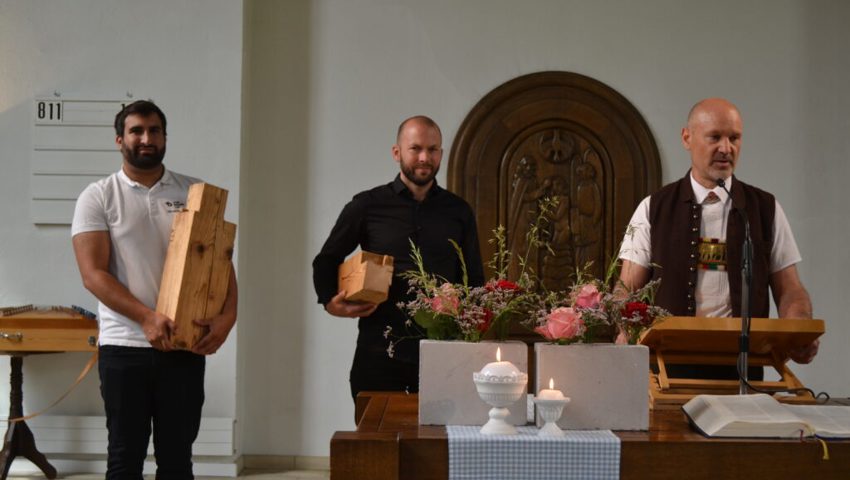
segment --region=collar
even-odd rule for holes
[[[119,179],[131,187],[138,188],[147,188],[146,186],[128,177],[122,167],[117,173]],[[161,185],[165,186],[173,183],[173,177],[171,171],[164,167],[163,174],[161,177],[151,188]]]
[[[701,204],[710,192],[714,192],[724,205],[727,201],[729,196],[723,188],[716,186],[711,189],[706,188],[696,181],[693,175],[692,170],[689,175],[691,187],[692,187],[695,202]],[[733,176],[726,179],[726,188],[731,191],[733,187]]]
[[[412,193],[400,178],[401,174],[400,173],[396,175],[394,181],[390,185],[393,191],[397,195],[403,195],[409,198],[412,198]],[[435,177],[433,184],[426,194],[426,199],[431,197],[443,190],[438,184]]]

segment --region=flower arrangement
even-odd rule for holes
[[[413,300],[398,303],[398,307],[407,313],[414,323],[423,330],[422,335],[435,340],[459,340],[478,342],[488,333],[498,340],[506,340],[512,323],[519,322],[551,342],[560,344],[591,343],[601,338],[613,339],[616,334],[616,343],[637,344],[641,333],[670,313],[652,304],[659,281],[653,281],[636,291],[630,292],[618,281],[620,262],[616,256],[609,264],[602,279],[597,279],[587,274],[591,263],[576,272],[574,285],[565,291],[548,291],[539,280],[529,262],[530,253],[544,249],[553,254],[547,239],[546,228],[558,204],[557,198],[542,198],[538,205],[537,215],[526,233],[526,251],[515,260],[506,246],[506,233],[503,225],[494,229],[490,243],[496,246],[495,254],[488,264],[494,270],[494,277],[483,286],[468,286],[466,263],[459,245],[450,240],[458,256],[462,270],[462,283],[453,283],[426,272],[420,250],[411,241],[411,256],[417,268],[402,274],[408,281]],[[521,269],[516,281],[508,280],[508,267],[514,259]],[[393,338],[387,352],[392,352],[393,345],[404,338]],[[389,338],[392,333],[388,328],[384,336]]]
[[[591,263],[576,272],[574,285],[566,292],[550,292],[540,297],[537,309],[526,321],[526,325],[552,343],[564,344],[577,343],[591,343],[611,332],[616,333],[615,344],[637,344],[643,332],[670,314],[653,303],[660,280],[651,281],[639,289],[630,292],[619,280],[620,261],[616,255],[610,262],[602,279],[595,279],[585,273],[590,270]]]
[[[540,202],[539,213],[526,235],[527,250],[517,261],[521,269],[517,281],[508,280],[507,273],[512,256],[507,247],[505,230],[503,226],[497,226],[489,243],[496,245],[496,251],[488,264],[496,273],[484,286],[472,287],[468,285],[467,266],[460,247],[454,241],[450,240],[458,256],[462,270],[462,283],[453,283],[426,272],[420,250],[412,241],[410,254],[417,268],[402,274],[409,282],[409,292],[415,296],[412,301],[398,303],[398,307],[407,313],[416,325],[424,329],[427,338],[438,340],[459,340],[478,342],[489,333],[497,340],[506,340],[512,323],[526,316],[530,308],[537,303],[536,282],[532,269],[528,267],[528,259],[533,249],[548,248],[544,234],[545,226],[553,209],[557,204],[557,199],[545,199]],[[390,332],[385,332],[385,336],[389,338]]]
[[[453,242],[463,268],[463,282],[459,284],[448,282],[424,271],[420,250],[411,243],[412,256],[418,269],[401,274],[409,281],[409,291],[415,295],[410,302],[402,302],[397,306],[408,313],[417,326],[423,329],[427,338],[438,340],[462,340],[478,343],[487,332],[493,331],[495,339],[502,340],[506,339],[513,318],[521,312],[527,295],[527,286],[501,278],[492,279],[483,286],[469,287],[466,272],[466,266],[459,247]]]
[[[411,241],[411,254],[417,269],[402,273],[409,283],[409,291],[415,295],[412,301],[398,303],[399,308],[407,312],[416,324],[423,329],[428,339],[460,339],[468,341],[479,341],[482,335],[488,331],[493,322],[494,312],[490,299],[491,293],[484,287],[469,287],[465,262],[459,246],[452,242],[460,260],[463,274],[463,282],[459,284],[451,283],[425,271],[420,249]]]

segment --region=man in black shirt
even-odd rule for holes
[[[401,171],[392,182],[357,194],[344,208],[320,252],[313,261],[314,284],[319,301],[332,316],[359,318],[357,346],[350,375],[351,394],[355,398],[358,392],[370,390],[418,392],[418,338],[406,338],[395,345],[392,357],[388,352],[389,340],[383,335],[388,326],[396,338],[419,334],[418,326],[406,326],[406,316],[397,306],[397,302],[411,300],[406,280],[400,277],[401,273],[415,268],[411,256],[410,240],[420,248],[426,270],[451,282],[462,282],[461,264],[449,239],[461,246],[468,271],[469,284],[475,286],[483,285],[484,281],[475,217],[469,205],[462,199],[437,185],[435,177],[439,170],[442,154],[440,129],[434,121],[424,116],[415,116],[406,120],[399,126],[396,143],[392,148],[392,154]],[[346,257],[359,246],[364,251],[394,256],[394,276],[387,301],[379,305],[344,301],[345,292],[337,291],[337,269]]]

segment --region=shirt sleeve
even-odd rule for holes
[[[783,269],[800,262],[802,259],[786,216],[778,201],[775,202],[775,212],[773,236],[773,246],[770,257],[770,263],[771,273],[777,272]]]
[[[360,231],[365,209],[361,201],[355,198],[344,207],[331,231],[329,236],[318,255],[313,259],[313,281],[319,304],[326,305],[330,299],[338,293],[338,267],[360,242]]]
[[[619,258],[622,260],[627,260],[642,266],[646,268],[650,268],[651,258],[651,227],[649,220],[650,197],[648,195],[637,207],[630,221],[620,247]]]
[[[71,228],[71,233],[72,237],[78,234],[93,231],[108,231],[109,229],[106,211],[104,204],[102,190],[95,184],[90,184],[79,196],[76,203]]]
[[[465,223],[465,229],[466,229],[462,251],[466,263],[469,285],[472,286],[483,286],[485,281],[476,220],[471,208],[467,206],[467,219]]]

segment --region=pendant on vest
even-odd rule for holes
[[[718,239],[714,238],[702,237],[699,244],[699,268],[705,270],[714,270],[725,271],[727,268],[727,254],[726,243]]]

